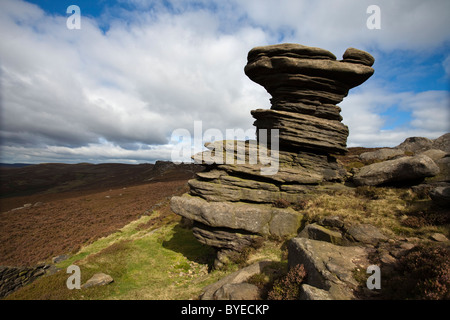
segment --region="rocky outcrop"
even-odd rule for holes
[[[432,148],[433,142],[433,140],[423,137],[410,137],[395,148],[415,153],[422,152]]]
[[[428,138],[422,137],[410,137],[396,147],[394,148],[411,152],[417,154],[431,149],[435,149],[443,151],[446,153],[450,153],[450,133],[447,133],[433,140]]]
[[[408,138],[395,148],[385,148],[360,154],[359,159],[366,165],[359,169],[353,171],[354,175],[353,180],[357,186],[366,185],[372,186],[381,185],[413,185],[421,182],[426,178],[434,178],[428,179],[428,183],[450,182],[450,167],[449,163],[450,159],[449,147],[450,143],[450,133],[447,133],[434,140],[423,137],[412,137]]]
[[[272,96],[270,110],[255,110],[251,113],[256,120],[254,124],[258,129],[279,129],[281,149],[297,151],[301,149],[312,150],[317,153],[345,153],[348,128],[341,123],[340,108],[336,105],[344,99],[350,89],[363,83],[373,74],[374,70],[370,67],[374,60],[368,53],[350,47],[344,54],[344,60],[337,61],[335,56],[327,50],[295,44],[284,44],[254,48],[248,54],[248,62],[244,71],[249,78],[263,86]]]
[[[421,181],[425,178],[434,176],[439,173],[439,168],[432,159],[424,155],[420,155],[412,157],[403,157],[398,159],[381,162],[362,167],[361,170],[352,178],[356,185],[366,185],[373,186],[387,184],[410,183],[416,183]]]
[[[350,89],[361,84],[375,72],[371,67],[374,61],[372,55],[357,49],[349,48],[340,61],[328,50],[295,44],[280,44],[250,49],[244,71],[250,79],[263,86],[271,95],[271,108],[267,110],[259,109],[251,111],[257,131],[257,141],[219,141],[205,144],[207,150],[192,157],[196,162],[206,167],[205,171],[197,173],[196,178],[189,181],[189,195],[171,198],[171,207],[174,212],[193,221],[193,233],[200,242],[214,247],[218,250],[216,266],[222,265],[228,256],[232,256],[241,251],[243,247],[256,244],[265,237],[285,238],[295,235],[302,222],[302,216],[291,208],[281,207],[276,203],[298,203],[314,195],[320,190],[326,190],[328,186],[319,186],[325,182],[343,182],[348,174],[333,154],[345,154],[348,129],[341,121],[340,109],[337,105],[346,97]]]

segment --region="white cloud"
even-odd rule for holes
[[[140,0],[133,1],[139,10],[119,13],[110,10],[96,20],[82,15],[82,29],[67,30],[65,16],[49,15],[34,5],[18,0],[1,0],[0,5],[0,28],[2,32],[0,44],[0,58],[2,82],[2,122],[0,132],[3,139],[2,161],[66,159],[116,159],[122,161],[126,159],[152,160],[159,158],[169,159],[168,144],[171,132],[177,128],[193,129],[194,121],[201,120],[204,128],[217,128],[225,132],[226,128],[252,129],[251,109],[270,107],[269,96],[264,89],[247,78],[243,71],[248,51],[255,46],[287,41],[322,47],[331,51],[339,58],[347,47],[374,47],[374,51],[402,49],[424,51],[436,48],[449,39],[447,24],[448,1],[435,1],[433,6],[417,1],[377,1],[382,11],[382,30],[366,29],[367,7],[372,1],[344,1],[196,1],[197,6],[185,1],[170,1],[172,8]],[[367,145],[392,143],[408,132],[432,135],[443,128],[443,118],[434,115],[443,114],[443,93],[397,93],[362,85],[362,91],[351,92],[342,104],[344,121],[350,128],[349,144]],[[384,119],[379,110],[396,103],[414,116],[409,128],[400,128],[394,132],[383,132]],[[442,65],[448,74],[448,57]],[[433,109],[433,114],[425,114],[426,107]],[[109,25],[104,33],[100,26]]]
[[[450,131],[450,122],[449,93],[445,91],[426,91],[418,93],[410,92],[392,92],[387,88],[383,88],[373,84],[364,87],[348,96],[341,104],[343,121],[349,128],[348,147],[360,146],[373,147],[393,147],[404,141],[407,137],[422,136],[434,139],[445,133]],[[391,109],[409,112],[411,118],[407,123],[392,129],[384,129],[388,119],[381,115]]]

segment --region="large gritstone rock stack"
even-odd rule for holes
[[[363,83],[372,75],[374,58],[366,52],[352,48],[348,48],[339,62],[331,52],[322,49],[295,44],[281,44],[254,48],[248,54],[248,62],[245,68],[246,76],[262,86],[272,95],[270,110],[259,109],[250,111],[254,118],[259,142],[267,141],[267,145],[258,144],[254,141],[220,141],[204,145],[210,150],[194,156],[195,160],[207,166],[206,171],[197,174],[197,178],[189,181],[190,192],[180,197],[172,197],[171,206],[175,213],[194,221],[193,233],[200,242],[218,248],[217,266],[238,255],[244,247],[257,243],[267,236],[284,237],[295,235],[302,222],[302,216],[291,207],[285,207],[287,203],[299,203],[311,194],[327,188],[324,182],[342,182],[347,172],[338,164],[333,154],[345,154],[348,129],[341,121],[340,108],[336,105],[341,102],[350,89]]]

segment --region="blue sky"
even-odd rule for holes
[[[248,51],[253,47],[284,42],[291,42],[323,48],[333,52],[339,60],[346,48],[353,47],[368,51],[375,57],[375,74],[361,86],[353,89],[340,105],[344,122],[349,128],[348,146],[396,146],[409,136],[424,136],[432,139],[450,131],[450,25],[448,16],[450,1],[442,0],[418,1],[414,0],[380,1],[358,0],[241,0],[96,1],[1,0],[0,5],[0,59],[2,86],[0,162],[117,162],[136,163],[170,159],[172,148],[171,133],[179,127],[193,132],[194,121],[202,121],[203,129],[216,128],[223,132],[231,128],[253,129],[250,110],[270,107],[269,96],[262,87],[248,79],[243,72]],[[70,30],[66,27],[67,7],[74,4],[81,8],[81,30]],[[370,15],[365,11],[370,4],[378,4],[381,12],[381,29],[369,30],[365,24]]]

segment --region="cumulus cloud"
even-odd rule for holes
[[[243,72],[247,53],[252,47],[280,42],[296,42],[328,49],[340,57],[347,47],[372,48],[375,54],[400,49],[424,54],[449,42],[447,23],[448,1],[434,1],[432,5],[426,5],[421,1],[378,1],[382,15],[381,30],[367,30],[366,25],[368,1],[335,0],[331,1],[188,1],[174,0],[163,3],[135,0],[127,3],[130,7],[125,9],[113,6],[95,18],[82,15],[82,29],[67,30],[65,11],[60,15],[46,13],[36,5],[16,0],[2,0],[0,4],[0,28],[8,31],[1,34],[0,51],[2,101],[1,116],[2,162],[76,161],[152,161],[158,159],[170,159],[171,133],[177,128],[185,128],[193,133],[194,121],[202,121],[203,129],[216,128],[225,133],[227,128],[252,129],[251,109],[270,107],[269,96],[262,87],[249,80]],[[350,128],[349,144],[366,145],[395,143],[407,133],[421,133],[429,137],[445,130],[444,118],[435,115],[448,115],[446,92],[436,90],[428,92],[398,92],[387,90],[382,78],[375,78],[373,85],[351,93],[342,104],[344,121]],[[385,120],[380,112],[394,105],[412,114],[409,125],[387,133],[383,131]],[[448,57],[441,64],[448,74]],[[433,114],[426,114],[426,108],[432,108]]]
[[[450,112],[449,103],[450,99],[448,91],[428,91],[416,93],[412,92],[394,92],[386,88],[374,84],[362,88],[345,99],[341,105],[344,122],[349,128],[348,146],[353,147],[359,146],[374,147],[394,147],[408,137],[417,136],[422,136],[434,139],[445,133],[450,131]],[[405,112],[409,115],[406,122],[394,128],[386,128],[387,123],[396,111],[390,112],[394,108],[398,108],[400,112]],[[389,116],[382,116],[389,113]]]

